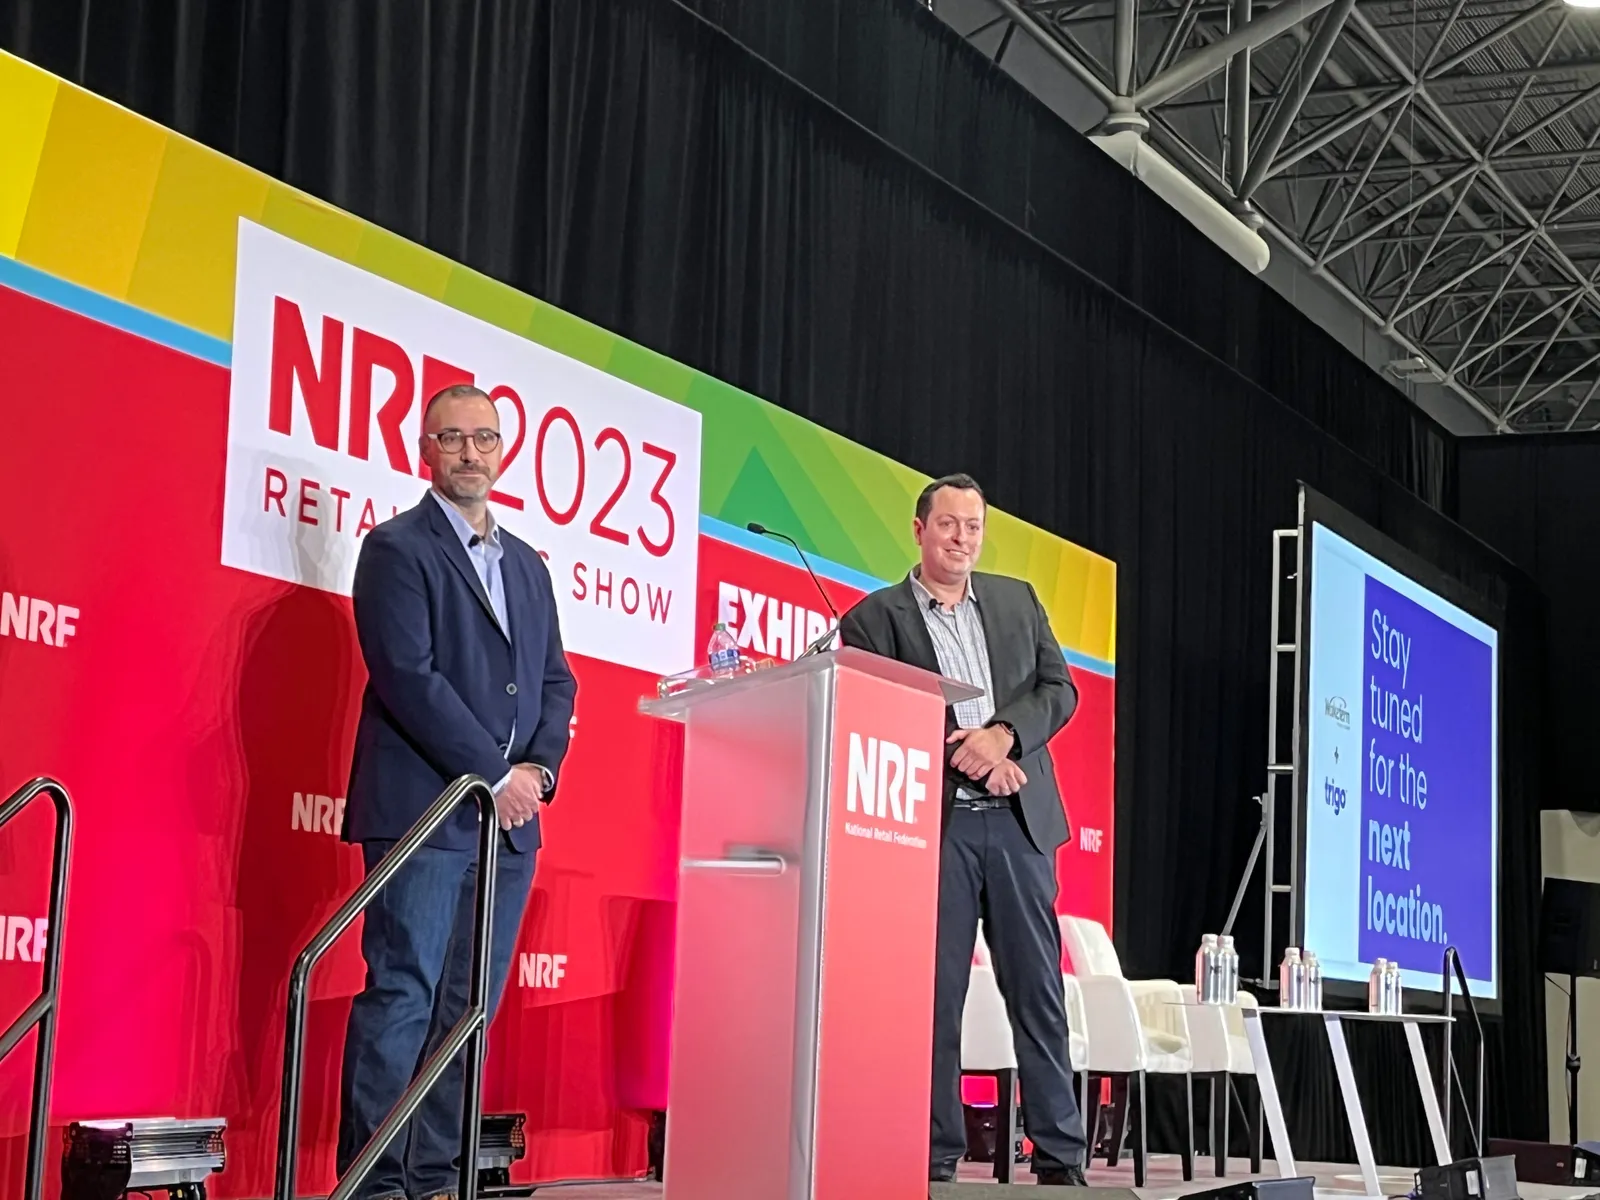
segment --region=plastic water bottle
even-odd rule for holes
[[[1368,991],[1368,1011],[1372,1013],[1382,1013],[1386,1011],[1387,999],[1386,994],[1387,960],[1381,957],[1376,959],[1369,974]]]
[[[1225,933],[1219,937],[1219,948],[1223,962],[1223,988],[1222,1003],[1237,1004],[1239,979],[1239,968],[1240,962],[1233,936]]]
[[[1221,1002],[1221,984],[1222,976],[1220,952],[1217,935],[1208,933],[1203,935],[1202,942],[1195,959],[1195,987],[1198,1001],[1203,1004],[1216,1004]]]
[[[1385,976],[1385,989],[1387,1005],[1384,1011],[1396,1015],[1403,1013],[1403,981],[1397,961],[1389,961]]]
[[[1303,996],[1305,971],[1298,947],[1286,947],[1285,955],[1280,967],[1279,990],[1279,1002],[1281,1008],[1296,1009],[1303,1007]]]
[[[740,653],[736,640],[728,630],[725,623],[719,622],[714,626],[707,648],[707,662],[714,675],[723,676],[732,674],[739,667]]]
[[[1306,1007],[1314,1011],[1322,1011],[1322,972],[1317,955],[1308,949],[1305,954],[1307,981]]]

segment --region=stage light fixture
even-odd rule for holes
[[[510,1166],[526,1156],[525,1113],[509,1114],[484,1114],[480,1121],[478,1164],[479,1180],[479,1196],[484,1197],[519,1197],[532,1195],[535,1189],[531,1186],[511,1185]]]
[[[226,1167],[224,1136],[226,1123],[223,1118],[194,1119],[157,1118],[74,1122],[65,1131],[62,1166],[62,1200],[115,1200],[130,1191],[166,1190],[169,1200],[205,1200],[205,1179]]]

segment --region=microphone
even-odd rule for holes
[[[795,549],[834,621],[834,627],[825,632],[820,638],[812,642],[798,657],[805,657],[819,651],[837,635],[837,624],[840,618],[840,614],[820,581],[803,549],[795,539],[779,531],[770,529],[758,522],[751,521],[746,526],[748,531],[759,536],[767,536],[785,541]]]

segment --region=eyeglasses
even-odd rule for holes
[[[448,454],[457,454],[464,448],[468,435],[462,431],[454,429],[447,429],[439,432],[425,435],[437,443],[441,451]],[[491,429],[481,428],[472,432],[471,437],[474,446],[480,453],[488,454],[498,447],[502,441],[500,432]]]

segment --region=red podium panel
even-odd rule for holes
[[[685,722],[685,782],[665,1179],[668,1200],[858,1200],[921,1200],[927,1193],[932,1001],[945,706],[975,693],[969,686],[848,648],[640,705],[647,714]]]
[[[924,1199],[927,1195],[933,996],[945,703],[938,693],[909,688],[857,670],[839,670],[835,686],[833,764],[825,893],[816,1116],[815,1195],[820,1200],[849,1197]]]

